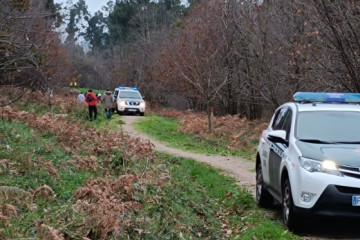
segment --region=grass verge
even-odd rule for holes
[[[143,234],[148,239],[189,239],[193,238],[198,239],[299,239],[298,237],[286,231],[280,222],[271,220],[271,213],[258,209],[251,195],[237,186],[234,179],[224,176],[220,171],[206,165],[189,159],[185,159],[159,153],[159,157],[166,167],[171,177],[161,192],[154,189],[148,189],[152,196],[148,199],[151,204],[146,204],[144,209],[150,220],[145,228],[148,231]]]
[[[152,136],[158,140],[166,143],[170,146],[176,148],[197,153],[210,154],[239,156],[248,158],[249,154],[239,150],[228,149],[228,143],[220,140],[214,139],[207,139],[199,138],[194,134],[187,133],[183,133],[178,130],[179,125],[177,119],[166,118],[158,116],[152,115],[148,115],[143,120],[136,123],[135,128],[148,134]]]

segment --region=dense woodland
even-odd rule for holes
[[[7,105],[21,97],[29,89],[39,89],[43,91],[54,91],[75,81],[80,86],[103,89],[123,85],[136,85],[152,106],[172,107],[202,111],[214,108],[217,115],[231,114],[258,120],[284,102],[290,100],[296,91],[335,91],[360,92],[360,2],[353,0],[301,0],[297,1],[277,0],[194,0],[185,5],[179,0],[121,0],[111,1],[99,11],[91,16],[84,0],[57,6],[52,0],[0,0],[0,83],[3,90],[0,99],[0,106]]]

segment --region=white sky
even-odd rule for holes
[[[88,10],[91,15],[95,15],[93,14],[102,8],[101,7],[106,5],[106,3],[110,0],[85,0],[87,7],[88,5]],[[67,5],[68,0],[54,0],[54,3],[62,3],[62,7],[68,6]],[[73,5],[74,4],[78,2],[77,0],[72,0]],[[114,3],[115,0],[113,0]]]
[[[106,3],[110,0],[85,0],[86,4],[87,4],[89,13],[93,16],[95,12],[100,11],[102,6],[106,6]],[[68,0],[54,0],[54,3],[62,3],[62,7],[64,7],[68,5],[68,3],[67,5]],[[72,0],[73,5],[74,4],[78,2],[78,0]],[[187,0],[181,0],[182,3],[185,4],[187,3]],[[111,0],[114,2],[115,2],[115,0]]]

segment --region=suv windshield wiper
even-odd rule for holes
[[[360,144],[360,141],[324,141],[316,139],[298,139],[301,141],[310,143],[327,144]]]
[[[327,144],[331,144],[332,142],[323,141],[318,139],[298,139],[301,141],[311,143]]]
[[[360,141],[336,141],[334,142],[331,143],[338,144],[360,144]]]

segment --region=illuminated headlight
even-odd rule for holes
[[[118,101],[119,105],[123,107],[126,106],[126,102],[124,101],[119,101],[119,103]]]
[[[300,157],[300,165],[305,169],[310,172],[321,172],[339,176],[343,176],[341,172],[339,172],[337,168],[336,163],[330,160],[319,161],[313,160],[308,158]]]
[[[139,104],[140,107],[145,107],[145,102],[140,102],[140,106]]]

